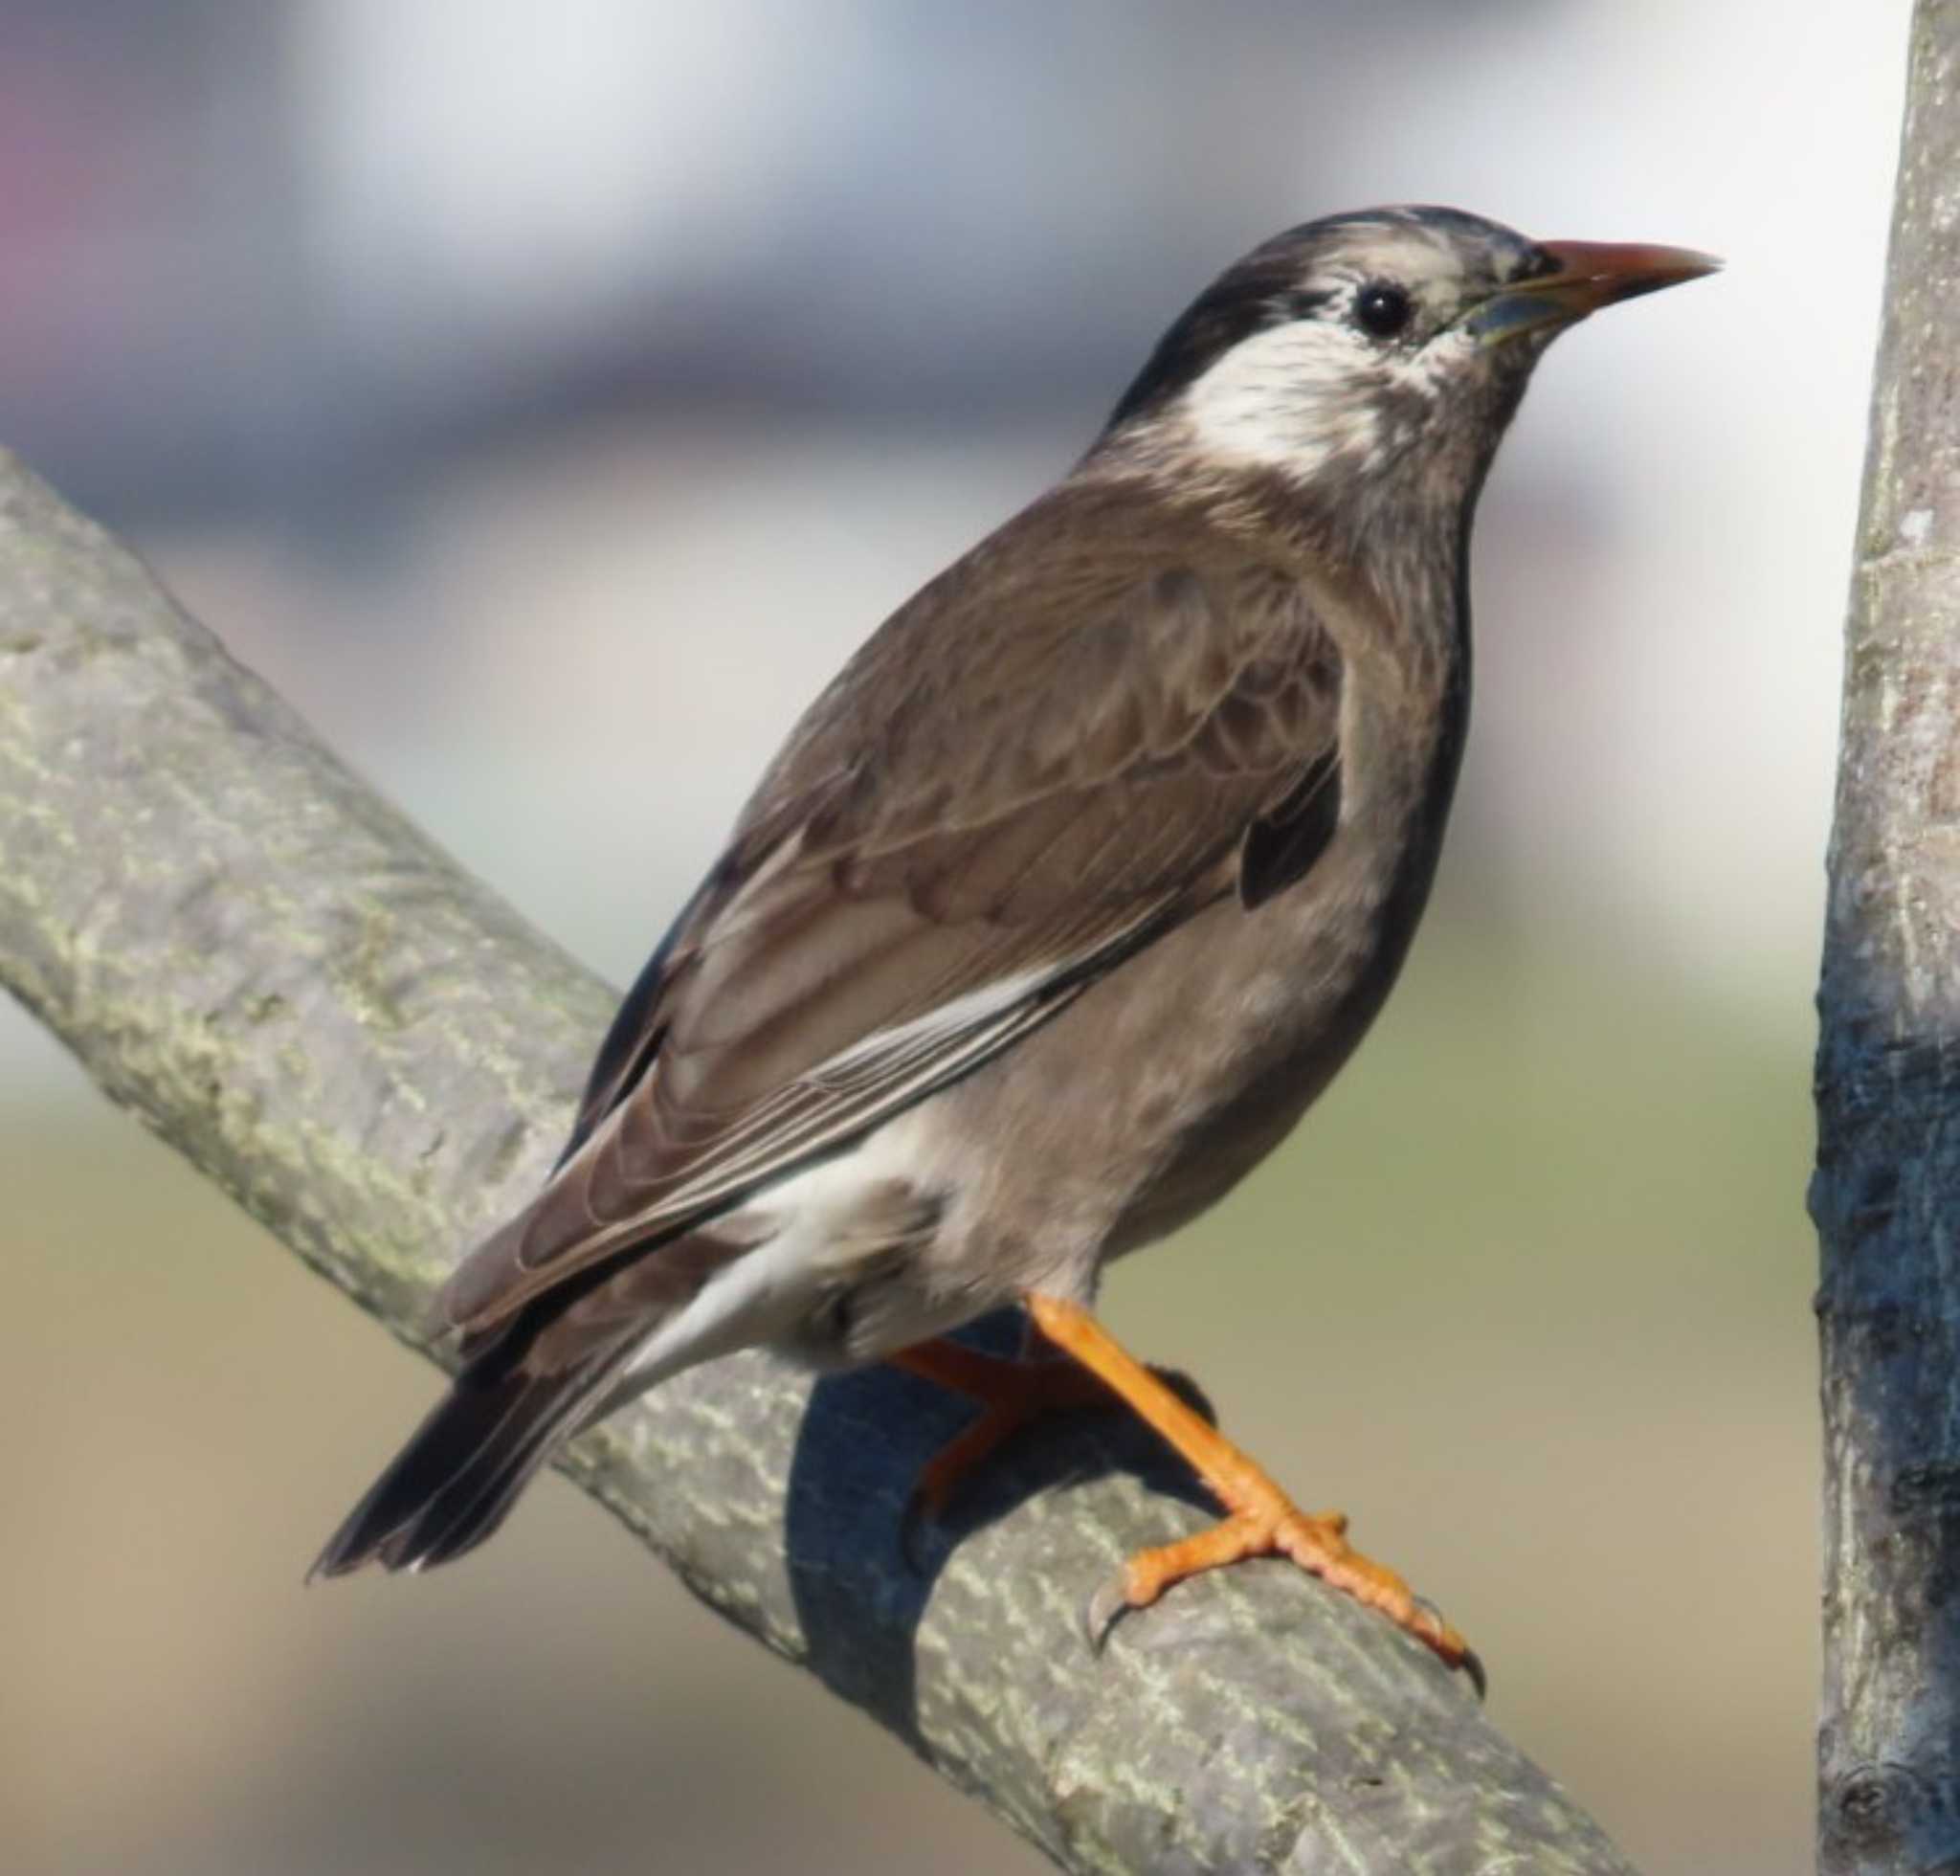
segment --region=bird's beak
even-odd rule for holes
[[[1678,284],[1718,270],[1723,263],[1713,257],[1689,250],[1651,245],[1555,241],[1539,244],[1542,272],[1503,288],[1473,310],[1464,324],[1483,344],[1497,344],[1547,326],[1560,327],[1576,323],[1602,306]]]

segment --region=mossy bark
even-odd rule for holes
[[[1811,1198],[1823,1247],[1819,1313],[1825,1440],[1825,1685],[1820,1736],[1820,1868],[1826,1876],[1960,1870],[1960,0],[1919,0],[1913,19],[1906,105],[1846,644],[1841,744],[1820,1001],[1818,1165]]]

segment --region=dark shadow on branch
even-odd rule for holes
[[[813,1388],[798,1435],[788,1488],[786,1542],[792,1592],[809,1644],[809,1664],[841,1698],[893,1716],[895,1728],[921,1755],[932,1755],[915,1722],[916,1631],[941,1574],[961,1545],[1036,1497],[1122,1471],[1153,1492],[1209,1510],[1209,1500],[1187,1467],[1122,1406],[1067,1412],[1029,1425],[976,1470],[942,1518],[906,1525],[911,1485],[928,1460],[969,1422],[975,1409],[961,1398],[891,1368],[880,1366],[826,1377]],[[962,1332],[959,1339],[996,1356],[1013,1357],[1023,1345],[1019,1311],[1001,1311]],[[1087,1604],[1094,1581],[1058,1585]],[[1086,1631],[1076,1637],[1085,1670],[1094,1664]],[[1202,1408],[1204,1398],[1186,1382],[1180,1390]]]

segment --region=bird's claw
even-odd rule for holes
[[[1120,1619],[1135,1606],[1129,1594],[1127,1571],[1124,1570],[1104,1579],[1083,1605],[1082,1625],[1091,1653],[1100,1657],[1110,1634]]]
[[[1454,1660],[1432,1644],[1432,1650],[1450,1666],[1462,1672],[1469,1681],[1480,1705],[1487,1699],[1488,1678],[1480,1654],[1457,1637],[1457,1651]],[[1426,1597],[1417,1596],[1414,1599],[1416,1609],[1428,1616],[1437,1631],[1454,1633],[1436,1603]]]

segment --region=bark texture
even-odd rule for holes
[[[1952,1873],[1960,1868],[1960,0],[1919,0],[1913,21],[1907,98],[1847,636],[1841,746],[1820,1003],[1818,1167],[1811,1199],[1823,1248],[1819,1298],[1825,1443],[1825,1685],[1819,1735],[1821,1871]]]
[[[294,713],[172,603],[133,558],[14,463],[0,458],[0,978],[67,1041],[92,1075],[334,1284],[419,1348],[425,1300],[458,1250],[531,1188],[557,1145],[612,994],[472,881],[319,746]],[[580,1442],[568,1468],[701,1596],[766,1645],[816,1673],[1070,1870],[1608,1874],[1630,1866],[1420,1645],[1284,1566],[1257,1564],[1180,1589],[1092,1655],[1078,1625],[1085,1595],[1128,1549],[1197,1528],[1187,1486],[1124,1421],[1090,1418],[1028,1442],[914,1569],[901,1555],[899,1512],[917,1465],[962,1418],[958,1406],[887,1370],[817,1384],[754,1354],[684,1375]]]

